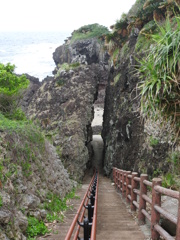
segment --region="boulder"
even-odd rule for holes
[[[4,223],[2,224],[8,224],[9,223],[12,216],[12,214],[9,210],[1,208],[0,211],[0,224]]]

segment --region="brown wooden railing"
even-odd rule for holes
[[[142,174],[138,178],[138,173],[134,172],[127,171],[115,168],[113,168],[113,177],[116,188],[121,192],[123,197],[125,197],[127,202],[131,205],[131,211],[135,211],[138,210],[138,218],[139,224],[145,224],[145,219],[149,220],[151,224],[151,239],[154,240],[159,239],[159,235],[160,236],[167,240],[180,240],[180,193],[167,188],[161,187],[162,180],[159,178],[153,178],[152,182],[148,181],[148,174]],[[161,196],[162,194],[179,200],[179,205],[178,210],[177,217],[171,214],[167,211],[161,208]],[[176,225],[176,236],[175,238],[172,236],[160,226],[159,220],[161,215]],[[151,193],[152,197],[148,196],[148,187],[152,189]],[[147,203],[151,208],[151,212],[149,213],[146,208]]]
[[[78,210],[75,216],[67,234],[65,240],[69,240],[71,239],[75,240],[80,239],[79,235],[81,234],[82,235],[84,240],[88,239],[92,240],[96,240],[96,235],[97,215],[97,211],[98,191],[98,173],[96,170],[93,176],[86,192]],[[84,216],[86,215],[87,217]]]

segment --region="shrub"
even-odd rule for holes
[[[18,76],[14,73],[15,67],[15,66],[9,63],[6,65],[0,63],[0,111],[8,117],[10,118],[14,118],[18,119],[22,117],[22,112],[19,111],[21,110],[17,110],[19,105],[20,100],[22,97],[22,93],[24,89],[28,87],[29,81],[25,75]]]
[[[28,226],[26,232],[26,233],[28,237],[28,239],[32,239],[31,238],[39,235],[43,235],[49,232],[47,227],[45,226],[44,222],[40,221],[34,217],[28,217]]]
[[[128,26],[128,19],[126,14],[122,14],[121,19],[116,21],[115,27],[114,25],[115,30],[117,30],[117,31],[125,28],[125,30]]]
[[[71,42],[73,42],[77,40],[89,39],[90,38],[101,37],[101,36],[106,34],[110,32],[109,31],[107,27],[97,24],[93,24],[89,25],[86,25],[73,32],[71,40]]]
[[[140,75],[141,81],[139,85],[141,100],[141,108],[142,112],[146,115],[151,114],[154,118],[158,117],[159,112],[168,119],[171,119],[178,129],[180,122],[180,96],[179,92],[180,88],[180,44],[179,46],[180,38],[180,18],[176,16],[176,24],[174,27],[168,18],[163,26],[158,25],[159,32],[151,36],[153,41],[153,45],[147,55],[143,58],[139,60],[139,66],[137,70]]]

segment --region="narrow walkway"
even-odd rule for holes
[[[97,235],[96,239],[99,240],[142,240],[146,239],[144,235],[137,224],[133,219],[131,214],[127,210],[119,195],[116,191],[114,187],[111,183],[110,179],[99,175],[99,183],[98,204],[97,227]]]

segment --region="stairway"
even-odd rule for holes
[[[44,235],[46,236],[39,237],[36,239],[41,240],[64,240],[74,218],[78,210],[85,193],[86,193],[88,187],[92,176],[92,174],[90,175],[87,174],[85,178],[81,188],[79,188],[76,192],[76,196],[78,196],[78,198],[71,199],[69,204],[72,208],[66,211],[64,215],[64,221],[60,223],[49,223],[48,225],[48,229],[52,229],[51,233]]]

